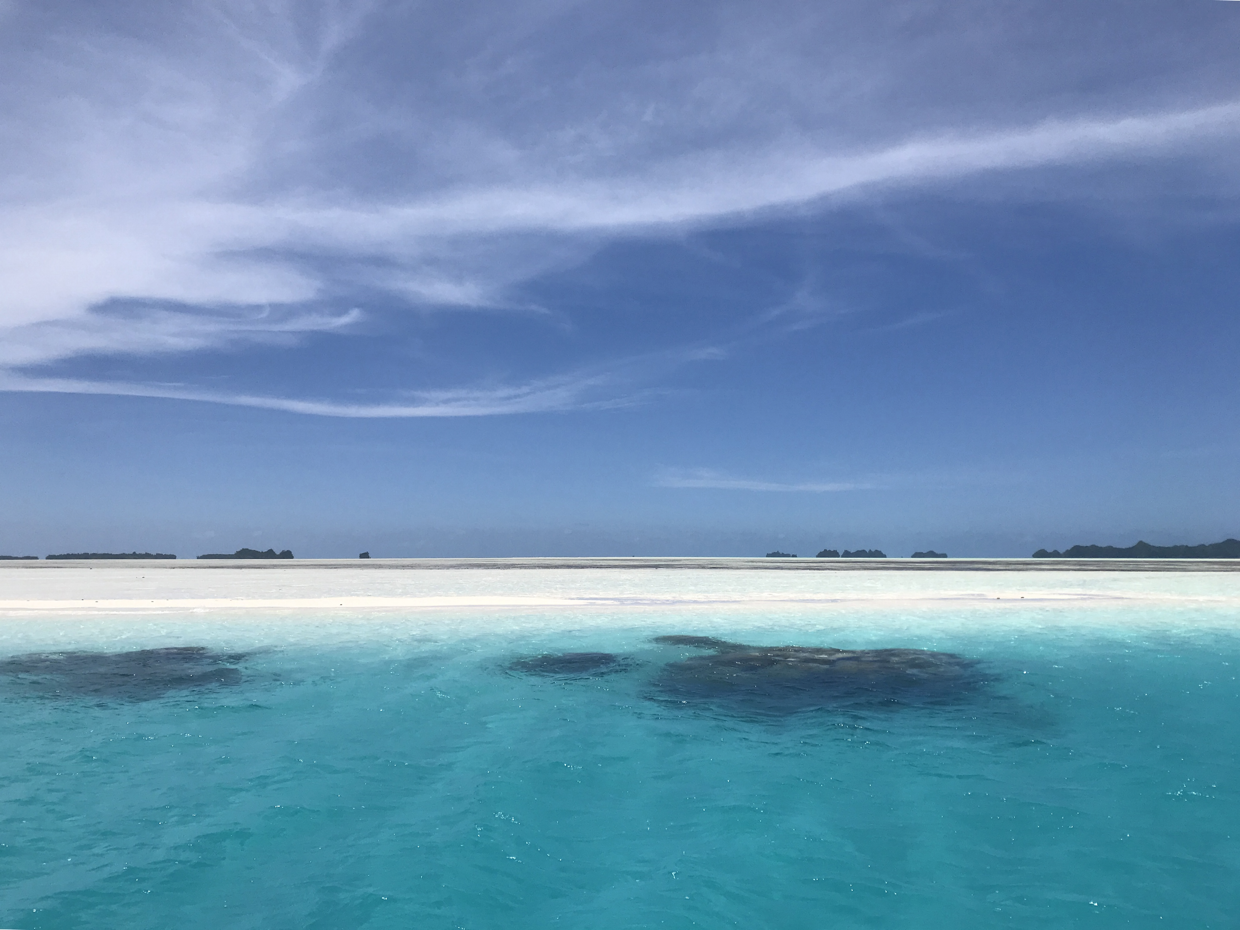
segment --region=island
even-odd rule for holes
[[[884,552],[876,549],[870,550],[854,550],[856,551],[844,550],[840,557],[847,558],[856,558],[879,559],[887,558]]]
[[[90,552],[51,554],[46,556],[46,560],[106,560],[147,559],[175,559],[178,557],[173,554],[144,552],[140,553],[135,551],[130,553],[94,553]]]
[[[30,560],[38,560],[39,556],[22,556],[0,555],[0,561]]]
[[[830,549],[824,549],[817,553],[816,558],[839,558],[840,554],[838,550]]]
[[[1033,558],[1096,559],[1114,558],[1127,559],[1240,559],[1240,540],[1231,538],[1212,544],[1156,546],[1140,540],[1134,545],[1126,548],[1092,545],[1075,545],[1065,551],[1040,549],[1033,554]]]
[[[231,554],[206,554],[198,556],[198,559],[293,559],[294,555],[289,549],[283,550],[278,553],[272,548],[262,551],[249,548],[242,548]]]
[[[776,551],[766,553],[766,558],[796,558],[796,555],[776,550]]]
[[[935,550],[922,551],[914,552],[911,557],[915,559],[938,558],[948,558],[947,554],[934,551]]]

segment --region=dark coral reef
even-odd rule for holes
[[[112,653],[81,651],[27,654],[0,660],[0,677],[25,690],[47,696],[80,697],[109,701],[142,701],[156,699],[172,692],[240,684],[242,676],[236,664],[246,657],[241,654],[222,654],[199,646],[179,646]]]
[[[931,705],[955,702],[976,691],[983,681],[975,661],[950,653],[901,648],[856,650],[792,646],[751,646],[708,637],[675,635],[655,638],[659,644],[709,650],[666,665],[652,683],[655,698],[685,704],[705,704],[736,712],[780,715],[815,709]]]
[[[633,665],[631,659],[604,652],[573,652],[567,653],[538,655],[513,661],[506,666],[509,671],[524,674],[567,679],[597,677],[627,670]]]

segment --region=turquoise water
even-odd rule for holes
[[[497,623],[462,614],[428,625],[412,619],[213,624],[204,618],[28,624],[0,635],[0,656],[68,648],[104,652],[188,644],[241,652],[239,682],[138,695],[56,693],[9,674],[0,683],[0,927],[253,928],[1012,927],[1235,927],[1240,904],[1240,637],[1224,618],[1187,611],[1169,621],[1155,614],[1045,623],[1047,614],[891,621],[770,614],[616,613],[570,621],[529,615]],[[656,633],[720,633],[749,644],[942,649],[977,660],[987,683],[942,703],[825,708],[780,716],[656,699],[659,671],[693,651],[652,645]],[[608,651],[634,660],[615,674],[567,680],[509,673],[513,658],[562,651]]]

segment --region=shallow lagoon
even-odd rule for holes
[[[0,925],[16,928],[125,927],[879,927],[1227,927],[1240,904],[1240,683],[1240,632],[1226,579],[1199,583],[1200,603],[822,608],[811,605],[394,611],[377,614],[263,612],[53,615],[4,620],[0,658],[72,650],[101,654],[196,645],[227,657],[240,676],[151,693],[105,695],[34,688],[20,675],[0,673]],[[669,699],[659,675],[702,651],[651,642],[668,633],[713,636],[755,645],[937,650],[975,660],[985,683],[947,702],[840,705],[760,715],[717,702]],[[559,653],[608,653],[626,660],[605,674],[533,675],[511,663]]]

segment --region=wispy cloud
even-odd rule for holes
[[[129,354],[148,355],[182,353],[239,344],[287,344],[308,333],[344,332],[365,318],[358,308],[336,313],[281,306],[262,308],[222,308],[212,312],[197,308],[139,305],[106,308],[69,320],[54,320],[8,328],[0,345],[0,370],[44,364],[73,356]]]
[[[654,482],[656,486],[672,488],[693,488],[769,492],[796,492],[825,493],[875,489],[879,486],[871,482],[855,481],[844,481],[778,482],[732,476],[712,469],[668,469],[657,475]]]
[[[133,384],[124,382],[25,377],[0,371],[0,391],[122,396],[180,400],[246,407],[317,416],[369,419],[401,418],[474,417],[536,413],[619,406],[627,401],[621,396],[597,397],[603,379],[589,377],[549,379],[516,386],[503,386],[490,389],[441,390],[412,393],[402,402],[355,403],[203,390],[176,384]]]
[[[188,384],[160,382],[145,383],[46,376],[24,372],[21,366],[0,364],[0,391],[140,397],[180,400],[266,409],[306,415],[367,419],[489,416],[612,409],[639,405],[670,392],[649,387],[663,376],[693,364],[727,358],[725,347],[692,345],[621,357],[554,376],[509,383],[487,383],[479,386],[388,392],[381,399],[365,402],[296,397],[198,388]],[[249,339],[270,340],[286,333],[291,335],[346,326],[362,318],[356,311],[337,318],[296,317],[281,324],[274,321],[265,328],[255,324],[247,331]],[[48,360],[28,344],[16,346],[12,354],[25,351],[30,359]],[[177,331],[174,346],[194,336]]]
[[[1132,115],[1049,121],[983,132],[913,138],[878,148],[845,154],[799,146],[766,152],[705,151],[643,172],[564,184],[490,187],[373,210],[319,210],[290,207],[281,211],[285,235],[336,247],[364,246],[375,249],[433,231],[440,235],[533,231],[549,232],[620,231],[667,225],[700,224],[771,209],[797,207],[829,197],[870,189],[934,183],[989,172],[1102,161],[1121,157],[1181,154],[1196,143],[1240,137],[1240,101],[1205,107]]]
[[[543,311],[511,296],[518,286],[549,269],[570,266],[616,238],[739,223],[780,211],[828,208],[840,201],[1015,171],[1197,155],[1224,171],[1240,131],[1240,87],[1167,95],[1158,106],[1119,94],[1104,100],[1073,97],[1073,70],[1092,60],[1092,47],[1065,52],[1062,97],[1024,87],[1027,70],[1015,61],[990,99],[975,86],[940,89],[958,104],[950,120],[912,122],[919,77],[891,46],[890,25],[841,5],[813,15],[796,6],[762,19],[732,4],[684,31],[686,45],[673,52],[653,51],[647,34],[607,33],[608,65],[589,51],[599,40],[574,4],[532,2],[423,22],[434,11],[382,3],[249,4],[218,0],[154,13],[141,34],[102,30],[103,19],[27,20],[15,4],[0,42],[0,143],[0,365],[21,385],[21,367],[99,353],[143,354],[210,350],[258,340],[293,343],[309,332],[348,333],[359,318],[357,293],[383,291],[418,307]],[[337,415],[352,405],[213,394],[213,400]],[[972,53],[948,22],[918,49],[947,62]],[[514,397],[493,402],[496,411],[536,410],[559,394],[513,387]],[[491,400],[412,403],[409,411],[490,409]],[[110,310],[120,302],[148,308],[122,319]],[[797,306],[801,326],[822,314]],[[128,384],[112,393],[163,390]]]
[[[952,314],[947,311],[923,311],[915,313],[894,321],[874,328],[874,332],[893,332],[927,325],[948,317]]]
[[[460,305],[496,303],[496,275],[512,278],[515,252],[533,250],[530,244],[492,242],[496,269],[483,273],[473,255],[477,238],[519,233],[536,236],[628,234],[636,230],[712,223],[767,210],[787,208],[869,189],[933,183],[988,172],[1182,151],[1196,142],[1240,136],[1240,103],[1128,117],[1052,122],[966,136],[915,139],[874,150],[845,155],[813,151],[753,153],[706,152],[640,173],[549,185],[536,182],[483,187],[385,205],[319,203],[304,198],[233,202],[143,192],[136,201],[89,198],[5,208],[0,231],[6,292],[0,303],[0,325],[79,317],[89,308],[119,297],[189,303],[290,303],[314,298],[322,290],[327,269],[291,265],[285,256],[296,253],[390,262],[398,270],[385,273],[395,288],[417,300]],[[466,265],[454,268],[453,241]]]

